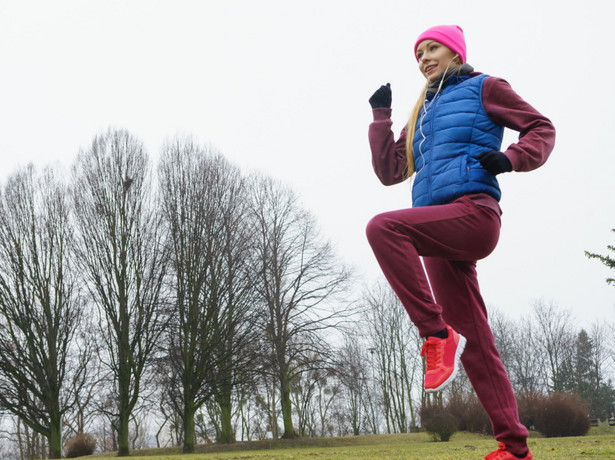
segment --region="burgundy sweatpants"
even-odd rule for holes
[[[488,323],[486,308],[479,289],[476,270],[476,261],[489,255],[497,245],[500,229],[500,216],[494,209],[476,203],[477,196],[464,196],[450,204],[406,209],[378,214],[367,225],[367,237],[385,276],[423,337],[441,330],[448,324],[468,340],[461,361],[478,397],[490,418],[496,440],[505,443],[511,452],[522,454],[527,451],[527,430],[519,421],[517,404],[511,384],[495,345],[494,338]],[[425,269],[421,263],[422,255]]]

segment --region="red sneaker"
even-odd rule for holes
[[[507,450],[504,443],[498,443],[498,449],[484,457],[487,460],[518,460],[519,458]],[[533,460],[533,457],[529,450],[525,457],[521,457],[526,460]]]
[[[442,339],[435,337],[428,337],[424,343],[421,352],[421,356],[425,356],[426,364],[426,370],[424,380],[424,390],[429,393],[439,391],[446,387],[455,377],[459,367],[459,360],[466,344],[466,339],[447,325],[448,338]]]

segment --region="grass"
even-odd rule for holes
[[[320,460],[358,460],[379,459],[438,460],[470,460],[481,459],[488,453],[496,449],[497,443],[490,437],[461,432],[454,435],[450,442],[433,442],[426,433],[364,436],[333,438],[311,438],[292,440],[258,441],[228,445],[197,446],[197,454],[181,454],[181,448],[147,449],[132,452],[131,460],[242,460],[246,459],[295,460],[303,459]],[[615,459],[615,429],[606,429],[592,429],[588,435],[583,437],[549,438],[530,437],[529,445],[535,460]],[[115,453],[106,452],[89,458],[115,457]]]

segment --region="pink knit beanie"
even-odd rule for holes
[[[414,48],[414,53],[416,58],[416,51],[419,44],[424,40],[431,39],[443,44],[458,54],[461,59],[462,63],[466,63],[466,46],[463,31],[458,25],[439,25],[431,28],[422,33],[417,39]]]

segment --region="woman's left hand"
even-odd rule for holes
[[[390,83],[385,84],[387,85],[383,85],[370,97],[369,102],[373,109],[378,108],[391,108],[392,98],[392,93]]]
[[[488,151],[482,153],[477,156],[477,158],[483,167],[485,169],[493,175],[497,175],[504,172],[512,172],[512,165],[510,161],[507,156],[502,153],[498,151]]]

